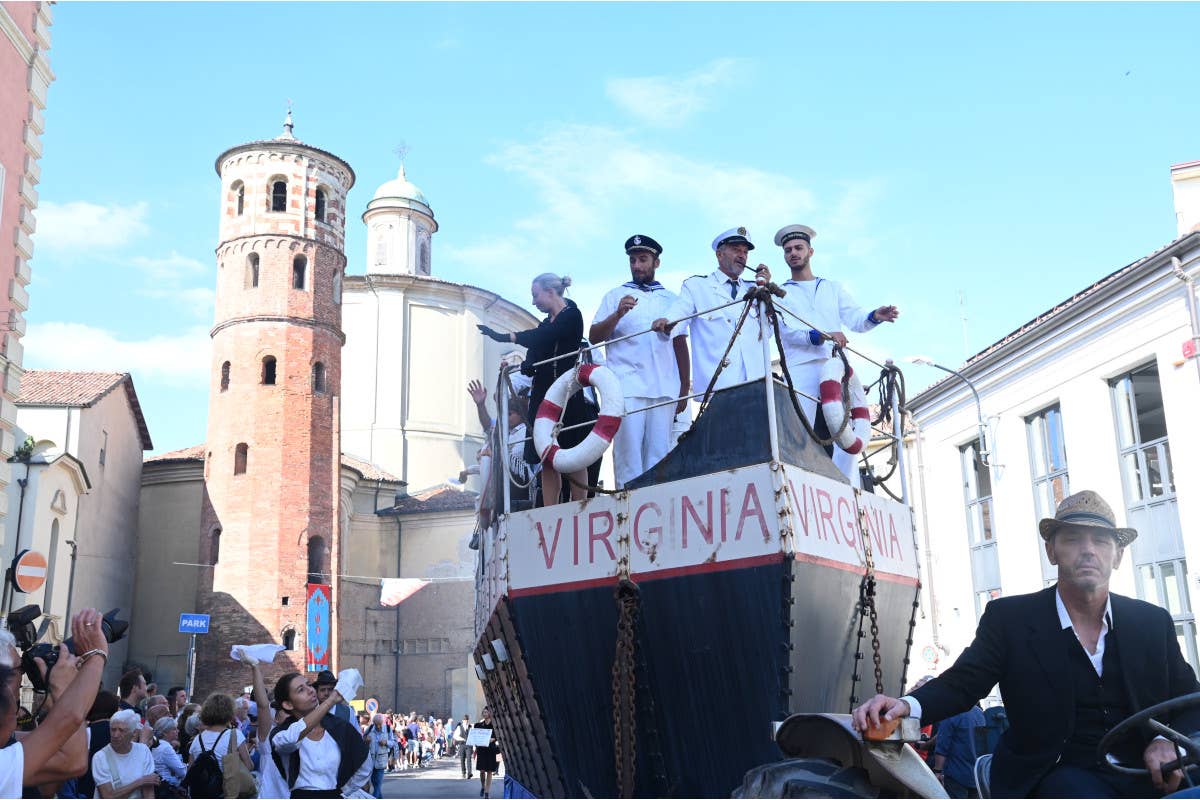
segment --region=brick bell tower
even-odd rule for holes
[[[198,563],[208,564],[199,589],[198,610],[211,615],[210,633],[197,639],[196,696],[213,690],[234,691],[248,681],[246,669],[229,658],[231,645],[273,642],[286,646],[267,677],[291,670],[306,672],[312,647],[318,657],[336,648],[337,634],[329,603],[325,603],[324,636],[309,641],[306,596],[309,583],[330,585],[329,599],[336,597],[340,433],[341,321],[346,197],[356,178],[351,167],[337,156],[296,140],[290,110],[281,137],[234,146],[217,157],[216,170],[221,180],[220,222],[205,471],[205,497]]]

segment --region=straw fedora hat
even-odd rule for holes
[[[1039,521],[1039,528],[1042,538],[1048,541],[1059,528],[1064,526],[1101,528],[1114,536],[1121,547],[1127,546],[1137,538],[1138,532],[1131,528],[1120,528],[1116,526],[1114,513],[1109,505],[1095,491],[1085,490],[1066,497],[1059,505],[1053,518],[1045,518]]]

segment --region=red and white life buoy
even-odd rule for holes
[[[867,406],[866,393],[856,373],[850,367],[849,378],[851,420],[836,438],[836,442],[842,450],[852,455],[857,454],[864,448],[870,437],[870,414]],[[828,359],[822,368],[820,379],[820,400],[824,417],[830,433],[841,428],[845,412],[843,401],[842,379],[845,369],[841,358],[834,357]]]
[[[619,380],[612,371],[600,365],[585,364],[560,376],[551,386],[539,407],[534,421],[533,438],[536,451],[541,455],[541,462],[561,473],[570,473],[585,469],[602,456],[619,428],[624,411],[624,399]],[[560,448],[554,436],[554,430],[569,399],[568,389],[574,379],[580,387],[593,386],[600,397],[600,414],[588,436],[577,446],[565,449]]]

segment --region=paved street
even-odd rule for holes
[[[477,773],[472,779],[466,780],[461,777],[460,761],[456,758],[446,758],[435,761],[433,766],[425,769],[409,770],[384,776],[383,792],[384,798],[479,798],[480,785]],[[503,775],[496,775],[491,790],[491,798],[503,797]]]

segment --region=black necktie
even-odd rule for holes
[[[728,282],[730,286],[731,299],[736,299],[737,295],[738,286],[738,282],[733,279],[729,279]]]

